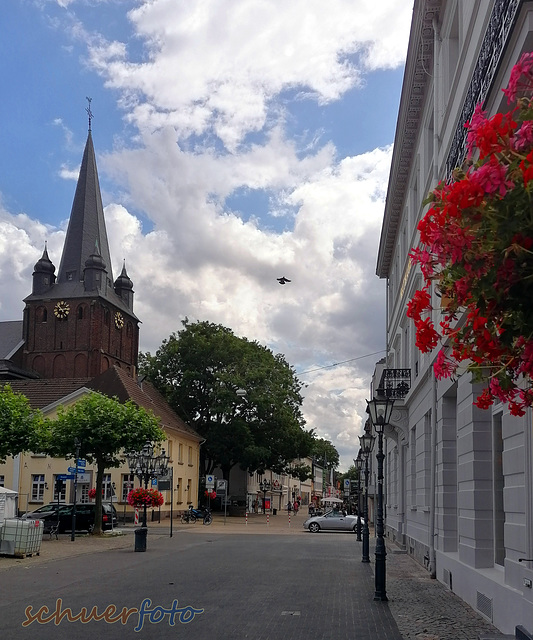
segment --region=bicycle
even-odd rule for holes
[[[181,523],[183,524],[187,524],[191,523],[192,524],[196,523],[197,519],[195,515],[190,511],[186,511],[188,512],[184,512],[181,516]]]

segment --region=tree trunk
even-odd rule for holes
[[[102,497],[103,477],[105,468],[103,460],[98,460],[97,463],[96,486],[95,507],[95,518],[93,534],[98,535],[102,535]]]

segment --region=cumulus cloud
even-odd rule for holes
[[[152,131],[161,127],[172,126],[184,137],[212,132],[230,149],[234,151],[247,133],[261,130],[275,111],[272,102],[285,90],[299,90],[322,104],[339,99],[344,93],[360,83],[362,75],[368,69],[393,68],[403,61],[411,12],[409,4],[392,0],[376,3],[369,0],[331,0],[325,3],[320,0],[297,0],[281,5],[275,0],[234,1],[230,0],[205,0],[194,2],[177,2],[173,0],[155,0],[130,11],[129,17],[136,34],[144,44],[144,57],[131,59],[126,43],[99,38],[92,41],[90,47],[90,64],[104,76],[108,86],[122,91],[129,109],[128,116],[140,130]]]

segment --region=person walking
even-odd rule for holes
[[[293,506],[294,514],[297,515],[299,507],[299,505],[297,501],[295,499]]]

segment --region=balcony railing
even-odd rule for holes
[[[385,369],[382,374],[379,386],[377,390],[378,395],[383,395],[392,399],[401,399],[405,397],[409,391],[411,386],[411,369]]]

